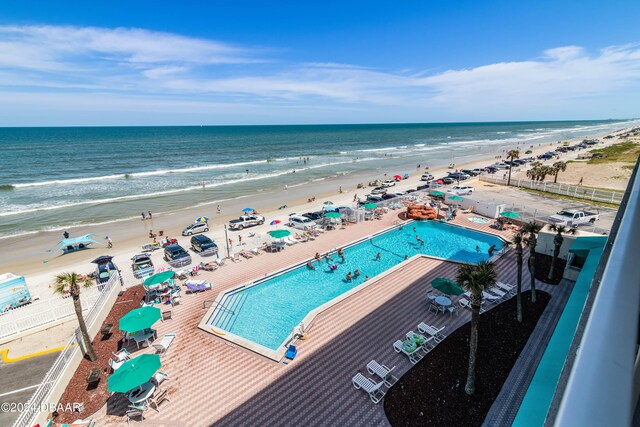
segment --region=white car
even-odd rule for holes
[[[432,174],[428,173],[424,173],[421,177],[421,180],[424,181],[430,181],[434,179],[434,176]]]
[[[197,233],[210,231],[207,223],[203,222],[198,222],[188,226],[182,231],[182,235],[185,236],[190,236]]]
[[[465,185],[456,185],[446,192],[451,193],[458,195],[465,195],[472,194],[474,190],[474,187]]]
[[[371,192],[371,194],[383,194],[387,192],[386,188],[384,187],[375,187]]]
[[[291,215],[289,218],[289,226],[293,228],[300,229],[305,231],[316,228],[317,226],[316,222],[307,217],[298,215]]]
[[[396,185],[396,181],[393,179],[387,179],[389,180],[385,180],[382,184],[383,187],[391,187]]]

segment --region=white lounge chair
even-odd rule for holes
[[[516,292],[516,286],[514,285],[506,284],[502,282],[498,281],[496,283],[497,287],[498,287],[504,291],[509,293],[511,294],[515,294]]]
[[[493,288],[489,290],[490,293],[495,295],[499,297],[501,299],[505,299],[508,297],[507,292],[502,291],[496,288]]]
[[[425,336],[415,332],[411,330],[411,331],[407,332],[406,334],[406,338],[410,340],[415,340],[414,338],[416,337],[423,341],[423,343],[419,345],[426,351],[429,351],[435,347],[435,345],[431,342],[434,340],[432,335],[428,338],[425,337]]]
[[[154,343],[152,344],[153,346],[159,354],[163,354],[167,352],[173,341],[176,337],[176,333],[171,333],[169,334],[165,334],[162,340],[158,343]]]
[[[395,367],[389,368],[384,365],[379,364],[377,361],[373,360],[367,364],[367,371],[372,375],[376,375],[381,378],[384,382],[386,386],[391,387],[396,381],[397,383],[398,378],[392,375],[392,371],[396,368]]]
[[[158,386],[164,381],[169,379],[168,374],[161,372],[158,371],[153,377],[153,379]]]
[[[385,393],[382,389],[383,384],[384,386],[384,381],[376,383],[370,379],[359,373],[358,373],[353,377],[352,382],[356,389],[361,389],[369,394],[370,399],[376,404],[384,397]]]
[[[482,296],[483,294],[483,298],[489,301],[497,301],[501,299],[500,297],[493,295],[485,291],[483,291]]]
[[[446,327],[437,328],[427,324],[422,321],[417,327],[418,331],[424,334],[428,334],[433,338],[436,343],[440,343],[446,336],[441,333]]]
[[[118,369],[124,364],[124,360],[122,361],[116,361],[112,359],[109,359],[109,365],[113,372],[114,372]]]
[[[404,349],[402,340],[397,340],[393,345],[394,350],[398,353],[402,353],[406,355],[411,363],[415,364],[424,357],[425,353],[422,351],[422,347],[418,345],[415,350],[410,352]]]
[[[261,248],[255,247],[251,249],[250,248],[250,252],[255,255],[259,255],[261,254],[260,249]]]
[[[238,253],[232,253],[230,256],[231,260],[235,263],[242,261],[242,259],[240,258]]]
[[[284,243],[289,246],[299,243],[298,241],[291,236],[288,236],[283,239]]]
[[[126,361],[130,359],[130,353],[124,348],[123,348],[117,352],[113,353],[112,351],[112,353],[115,357],[117,362],[121,362]]]

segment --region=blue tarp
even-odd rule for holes
[[[74,246],[82,244],[86,246],[87,245],[93,243],[100,244],[89,236],[93,236],[96,234],[90,233],[88,234],[74,238],[62,239],[59,243],[58,251],[62,250],[70,246]]]

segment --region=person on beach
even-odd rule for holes
[[[152,214],[149,210],[147,215],[148,217],[148,219],[152,219]]]
[[[351,282],[352,280],[352,273],[350,272],[348,272],[346,276],[346,280],[347,282]]]
[[[249,169],[246,169],[246,174],[249,174]]]
[[[381,259],[381,254],[382,253],[378,252],[375,259],[376,261],[380,261]]]
[[[229,237],[228,242],[230,247],[232,247],[233,243],[232,239],[230,238]]]
[[[221,210],[220,205],[217,205],[217,214],[220,214],[221,212]]]
[[[354,194],[353,202],[356,202],[357,200],[357,196],[358,198],[357,194],[358,193]]]
[[[141,213],[142,220],[145,220],[146,218],[146,216],[144,212]]]
[[[109,248],[109,249],[113,247],[113,243],[111,238],[108,236],[105,237],[105,238],[107,241],[107,248]]]
[[[578,186],[581,186],[583,182],[583,177],[581,177],[579,181]]]
[[[241,246],[242,244],[242,236],[240,235],[238,235],[238,243],[239,241],[238,245]]]
[[[313,270],[315,270],[315,267],[314,267],[312,262],[310,260],[308,263],[307,261],[307,265],[306,263],[308,269]]]
[[[70,235],[69,234],[66,230],[63,234],[63,237],[66,239],[68,239]]]
[[[343,193],[342,188],[340,185],[339,189],[339,193],[342,194]]]

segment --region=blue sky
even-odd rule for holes
[[[216,2],[169,1],[47,2],[25,1],[0,3],[0,126],[324,123],[351,123],[582,119],[637,117],[640,100],[640,32],[636,31],[640,7],[639,1],[427,1],[377,2],[373,1],[273,2],[256,1]]]

